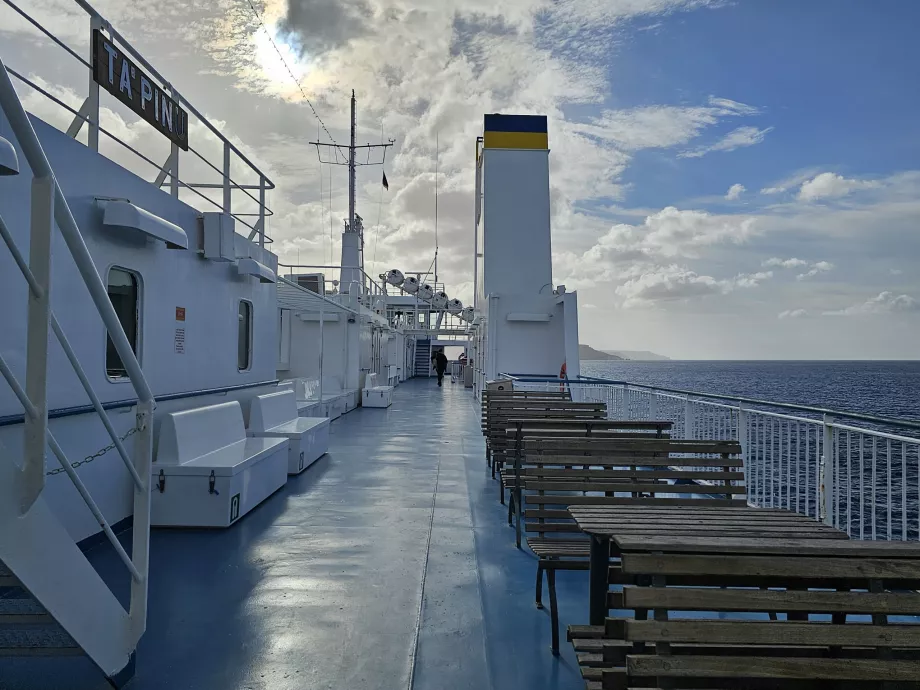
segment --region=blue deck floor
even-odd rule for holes
[[[228,531],[157,530],[152,534],[149,627],[138,648],[136,675],[130,690],[391,690],[413,688],[417,690],[495,689],[566,690],[583,688],[571,646],[563,642],[561,657],[551,656],[549,614],[534,607],[535,557],[514,547],[513,533],[485,464],[478,406],[468,391],[453,383],[438,389],[434,379],[414,379],[397,388],[393,406],[387,410],[360,409],[333,422],[330,453]],[[108,686],[86,658],[0,660],[0,690],[101,690]],[[562,623],[585,623],[587,615],[587,572],[560,573],[557,582]],[[117,572],[120,566],[105,549],[88,554],[101,573]],[[127,584],[119,581],[115,588],[124,597]]]

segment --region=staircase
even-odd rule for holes
[[[414,375],[427,377],[431,376],[431,340],[417,340],[415,354],[415,370]]]
[[[0,562],[0,656],[42,656],[79,655],[83,653],[81,649],[40,603],[32,597],[22,584],[2,562]]]
[[[0,135],[0,175],[31,175],[30,227],[9,229],[0,215],[0,246],[6,245],[28,286],[27,337],[20,352],[0,354],[0,373],[23,407],[22,443],[13,448],[0,447],[0,657],[87,655],[117,688],[133,676],[134,652],[146,626],[150,515],[150,487],[154,399],[69,207],[3,63],[0,58],[0,106],[16,139],[10,141]],[[48,424],[49,343],[52,331],[81,384],[133,482],[133,536],[130,556],[118,539]],[[119,436],[51,308],[51,250],[57,228],[124,365],[137,398],[132,454]],[[127,611],[73,541],[67,529],[45,500],[45,460],[49,450],[78,492],[131,577],[130,604]],[[16,236],[28,239],[29,252],[26,258],[16,242]],[[54,256],[55,264],[68,260],[65,252]],[[19,156],[24,157],[29,165],[20,171]],[[0,195],[6,193],[0,176]]]

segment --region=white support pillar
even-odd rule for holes
[[[99,123],[100,101],[100,90],[99,85],[95,80],[91,69],[89,76],[88,103],[88,140],[87,144],[90,149],[98,152],[99,148]],[[103,29],[103,21],[98,16],[92,15],[90,21],[90,35],[89,39],[90,50],[93,51],[93,35],[94,31]]]

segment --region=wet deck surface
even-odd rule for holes
[[[535,557],[516,548],[495,483],[486,471],[478,408],[469,391],[448,382],[439,389],[434,379],[414,379],[397,388],[393,406],[387,410],[360,409],[333,421],[330,453],[227,531],[154,530],[151,543],[150,610],[147,632],[139,645],[133,690],[312,690],[317,689],[422,690],[485,689],[572,690],[583,687],[571,647],[563,641],[561,657],[550,655],[549,613],[534,608]],[[109,687],[92,664],[84,658],[0,661],[0,690],[100,690]],[[587,622],[587,572],[560,572],[556,578],[562,624]],[[89,555],[102,573],[124,572],[111,554],[100,548]],[[127,581],[114,586],[126,599]]]

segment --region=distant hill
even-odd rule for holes
[[[606,354],[612,355],[619,359],[625,360],[642,361],[668,361],[670,358],[648,351],[602,351]]]
[[[622,360],[624,358],[616,354],[597,350],[585,344],[579,344],[579,360],[598,360],[605,361]]]

